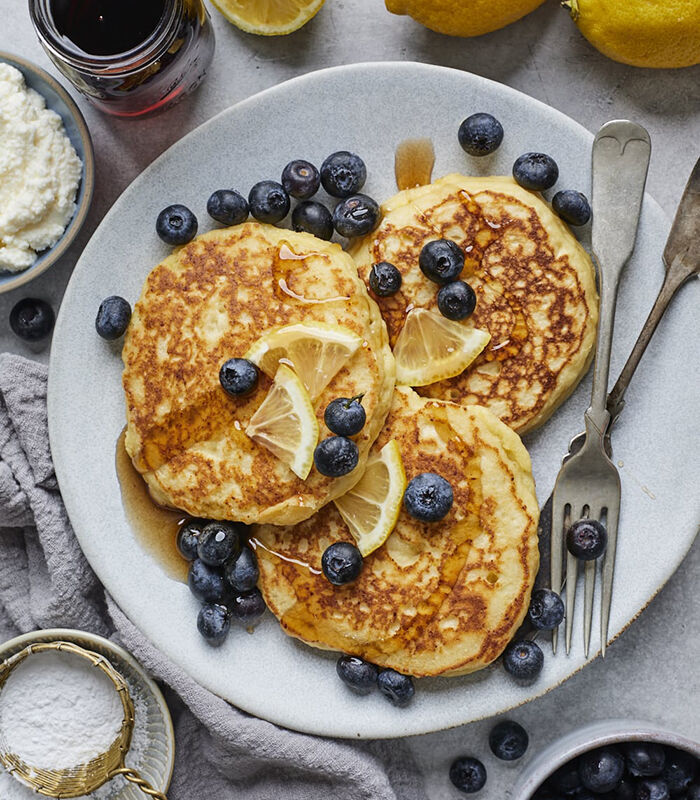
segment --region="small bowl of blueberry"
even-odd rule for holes
[[[533,760],[514,789],[511,800],[700,800],[700,743],[647,722],[624,720],[606,720],[578,729],[556,741]]]

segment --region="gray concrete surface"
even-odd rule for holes
[[[196,94],[165,115],[137,122],[108,120],[78,97],[93,135],[97,159],[97,190],[90,217],[77,242],[61,263],[30,285],[32,294],[49,299],[56,307],[81,248],[116,197],[145,166],[182,135],[233,103],[281,81],[315,69],[352,62],[387,60],[417,60],[463,69],[506,83],[563,111],[593,131],[608,119],[626,117],[644,124],[651,132],[654,148],[648,188],[669,214],[673,214],[687,176],[700,153],[700,67],[671,71],[640,70],[611,62],[589,46],[554,0],[514,26],[476,40],[457,40],[431,33],[409,20],[387,14],[381,0],[327,0],[326,6],[307,27],[287,38],[259,38],[236,31],[213,10],[218,49],[209,77]],[[449,786],[446,771],[451,760],[462,753],[484,758],[490,779],[479,797],[492,800],[504,799],[524,764],[534,752],[564,732],[592,720],[617,716],[647,718],[700,739],[700,605],[696,596],[700,562],[700,546],[697,542],[681,568],[644,613],[610,649],[605,662],[599,660],[556,690],[509,715],[524,724],[531,734],[531,747],[523,762],[506,768],[488,754],[487,734],[492,722],[487,721],[410,740],[416,757],[425,770],[429,800],[448,800],[460,795]],[[51,71],[51,67],[34,36],[23,0],[0,0],[0,48],[28,57]],[[0,296],[0,348],[48,359],[48,348],[33,352],[11,335],[7,321],[10,307],[29,291],[25,288]],[[659,547],[674,531],[659,531]]]

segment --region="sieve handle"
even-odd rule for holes
[[[110,774],[110,779],[118,775],[122,775],[126,780],[134,784],[145,794],[157,800],[168,800],[167,796],[163,793],[153,788],[145,779],[140,776],[139,772],[134,769],[124,766],[114,770]]]

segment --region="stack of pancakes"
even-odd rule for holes
[[[316,647],[339,650],[410,675],[464,674],[483,667],[498,657],[525,616],[538,565],[537,531],[538,511],[529,457],[518,435],[541,424],[570,393],[590,364],[597,314],[594,269],[586,253],[545,202],[507,178],[474,178],[452,175],[427,186],[401,192],[384,205],[380,227],[345,253],[338,245],[255,222],[207,233],[173,253],[151,272],[135,309],[123,351],[127,418],[126,448],[157,502],[200,517],[238,520],[251,524],[261,572],[259,588],[286,631]],[[218,371],[224,360],[242,356],[263,333],[280,326],[311,321],[343,326],[362,336],[363,346],[335,376],[315,404],[322,439],[329,435],[322,416],[331,399],[362,394],[368,422],[356,439],[360,453],[360,465],[344,478],[330,479],[313,470],[305,481],[244,433],[248,421],[265,397],[271,382],[263,376],[251,396],[234,400],[219,386]],[[366,558],[360,578],[340,588],[329,583],[320,572],[321,554],[332,542],[353,540],[331,501],[359,481],[368,456],[392,439],[398,442],[408,480],[422,472],[437,472],[452,483],[455,500],[449,515],[439,523],[421,523],[403,511],[386,544]],[[392,349],[410,307],[435,309],[437,288],[418,269],[418,254],[427,240],[451,238],[466,252],[463,276],[477,292],[477,310],[463,324],[489,331],[491,344],[461,375],[420,389],[396,388]],[[402,272],[402,288],[394,297],[373,299],[365,286],[373,262],[390,261]]]

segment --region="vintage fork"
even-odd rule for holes
[[[607,528],[608,542],[603,567],[603,598],[600,629],[607,631],[621,494],[619,473],[605,451],[604,439],[610,422],[610,414],[607,409],[607,391],[616,299],[620,275],[634,248],[651,150],[650,138],[645,128],[628,121],[612,121],[603,126],[594,139],[592,162],[592,193],[593,215],[592,246],[599,273],[600,307],[591,403],[585,414],[585,440],[580,450],[562,465],[553,490],[551,544],[551,588],[559,593],[564,582],[563,561],[565,531],[574,520],[590,516],[601,520]],[[567,552],[566,565],[566,652],[570,651],[579,560]],[[596,561],[587,561],[585,567],[584,596],[584,647],[587,655],[589,649],[596,567]],[[555,629],[552,641],[556,653],[557,633]]]

